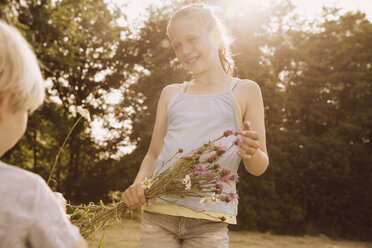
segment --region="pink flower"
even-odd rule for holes
[[[198,164],[194,164],[194,169],[198,171],[204,171],[205,169],[203,165],[199,163]]]
[[[224,154],[225,153],[227,149],[225,145],[224,146],[223,142],[220,141],[217,145],[217,154],[220,155]]]
[[[217,189],[222,190],[223,190],[224,187],[222,183],[218,183],[216,186]]]
[[[227,137],[233,134],[233,130],[229,129],[224,132],[224,136]]]
[[[212,172],[208,170],[209,171],[207,171],[203,174],[208,178],[212,178],[213,176]]]
[[[238,183],[239,179],[239,175],[235,173],[236,174],[233,174],[229,176],[229,180],[234,183]]]
[[[220,179],[221,181],[227,183],[229,181],[229,177],[227,176],[222,176]]]
[[[242,135],[237,135],[234,141],[234,144],[239,147],[240,147],[241,143],[242,145],[243,140],[241,136]]]
[[[196,174],[199,175],[201,175],[205,170],[205,168],[203,164],[197,163],[199,164],[194,164],[194,169],[196,170]]]
[[[225,167],[221,169],[220,168],[219,174],[220,172],[221,177],[228,176],[231,172],[229,168]]]
[[[231,197],[227,195],[223,198],[223,201],[227,202],[227,203],[231,201]]]
[[[234,190],[230,192],[226,195],[232,200],[237,199],[239,199],[239,197],[236,190]]]

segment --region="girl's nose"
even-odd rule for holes
[[[186,45],[185,43],[182,47],[182,51],[184,55],[187,55],[191,53],[192,51],[192,47],[191,45],[186,43]]]

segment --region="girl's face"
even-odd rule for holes
[[[169,29],[169,37],[173,48],[178,59],[183,66],[195,74],[203,73],[214,66],[219,64],[218,49],[211,44],[210,37],[210,32],[196,20],[184,16],[174,20]]]

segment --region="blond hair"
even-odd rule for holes
[[[232,40],[228,35],[225,26],[222,22],[222,18],[219,18],[218,15],[220,11],[215,7],[200,3],[196,4],[192,4],[186,5],[174,12],[171,18],[168,23],[167,29],[168,37],[170,27],[174,21],[178,18],[186,16],[190,18],[194,18],[210,32],[214,37],[217,41],[218,53],[220,62],[224,70],[227,74],[231,75],[233,74],[234,64],[230,48]]]
[[[45,91],[43,86],[44,82],[40,70],[37,59],[34,53],[28,43],[23,37],[17,29],[0,20],[0,99],[6,93],[11,93],[11,97],[10,104],[14,112],[23,109],[31,113],[40,106],[44,99]]]

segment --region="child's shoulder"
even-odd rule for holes
[[[0,177],[1,185],[5,185],[8,190],[14,189],[12,190],[18,189],[27,190],[31,190],[31,191],[35,189],[41,184],[45,183],[45,181],[38,175],[29,171],[20,168],[15,166],[9,165],[0,161]]]
[[[178,93],[180,93],[182,88],[182,84],[168,84],[170,85],[166,85],[162,90],[159,98],[159,102],[164,103],[167,105]]]
[[[260,88],[257,82],[254,81],[249,79],[239,79],[237,86],[238,87],[242,87],[246,89],[259,88]]]
[[[235,93],[236,94],[244,99],[252,99],[250,100],[259,99],[261,96],[261,91],[260,87],[258,83],[252,80],[248,79],[240,79],[237,84],[234,91]]]
[[[179,84],[175,83],[173,84],[169,84],[165,86],[162,90],[162,93],[161,94],[165,96],[172,96],[180,92],[182,88],[182,85],[184,84]]]
[[[176,90],[180,91],[182,89],[182,85],[184,84],[175,83],[170,84],[166,85],[163,89],[163,91],[178,91]]]

